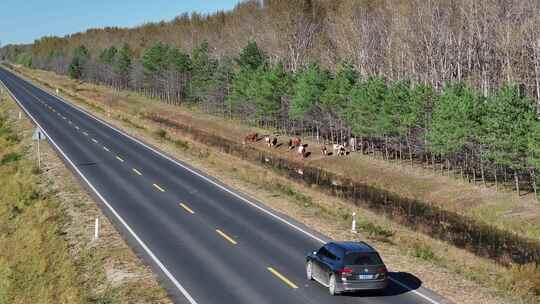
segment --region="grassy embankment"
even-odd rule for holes
[[[274,208],[287,213],[337,239],[349,239],[355,236],[343,232],[350,223],[350,214],[354,207],[276,176],[270,172],[213,150],[182,135],[168,133],[157,124],[141,118],[142,114],[155,113],[161,114],[190,123],[195,128],[206,129],[228,138],[239,138],[247,131],[247,127],[206,115],[193,110],[164,105],[129,92],[116,92],[104,87],[75,82],[64,77],[41,71],[21,70],[27,75],[50,87],[61,87],[68,98],[135,135],[142,137],[179,158],[183,157],[200,168],[257,197],[264,191],[270,196],[262,198]],[[404,228],[386,219],[378,217],[367,210],[361,210],[360,228],[362,232],[370,237],[398,269],[405,271],[409,270],[423,278],[425,284],[463,304],[472,299],[472,303],[496,303],[489,295],[510,296],[513,303],[535,303],[538,299],[540,282],[538,271],[534,266],[514,266],[510,268],[501,267],[489,260],[476,257],[464,251]],[[348,174],[360,176],[369,182],[394,189],[403,187],[404,194],[416,197],[432,196],[436,204],[453,195],[446,203],[451,208],[467,212],[481,208],[494,209],[507,199],[518,206],[530,208],[527,202],[513,202],[512,194],[500,193],[461,183],[448,177],[434,176],[417,168],[396,170],[396,165],[356,155],[352,158],[324,160],[324,165],[328,165],[335,170],[341,166]],[[523,221],[519,217],[509,225],[502,223],[501,227],[512,228]],[[274,201],[275,197],[281,197],[295,205]],[[454,292],[447,282],[451,279],[456,283]],[[526,229],[527,233],[535,234],[534,229]],[[414,191],[414,184],[418,185],[418,192]],[[473,298],[467,298],[468,290]],[[320,158],[312,163],[323,162]],[[477,282],[480,287],[470,283]]]
[[[41,169],[36,168],[35,153],[31,139],[33,125],[23,116],[22,120],[17,120],[19,109],[5,93],[0,100],[0,303],[20,304],[77,303],[170,303],[163,290],[159,287],[148,269],[144,271],[138,260],[106,220],[102,220],[102,238],[98,241],[92,241],[92,220],[99,215],[99,210],[45,141],[41,145],[43,161]]]
[[[30,158],[31,154],[20,135],[15,132],[7,113],[9,106],[4,95],[0,110],[0,247],[0,303],[81,303],[85,297],[84,284],[79,275],[79,270],[70,255],[68,244],[61,236],[64,216],[58,202],[51,193],[47,193],[42,190],[40,172]]]

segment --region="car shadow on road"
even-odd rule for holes
[[[388,297],[400,295],[417,289],[422,285],[422,281],[417,277],[409,273],[403,272],[389,272],[390,279],[388,286],[385,290],[379,291],[363,291],[351,292],[343,293],[343,296],[354,297]],[[400,283],[396,283],[397,280]]]

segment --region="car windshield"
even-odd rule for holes
[[[344,261],[346,265],[378,265],[382,264],[382,261],[377,253],[368,253],[352,252],[346,254],[345,257]]]

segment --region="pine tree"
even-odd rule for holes
[[[489,99],[488,113],[484,118],[485,135],[483,137],[483,142],[487,145],[488,151],[488,156],[497,164],[511,168],[514,172],[515,184],[519,196],[519,181],[518,172],[523,170],[525,167],[529,150],[529,136],[536,113],[533,101],[529,98],[522,95],[518,86],[512,85],[505,85],[499,89],[497,93]]]
[[[83,75],[85,66],[87,62],[90,57],[88,50],[83,44],[75,49],[73,53],[73,57],[68,69],[68,73],[71,78],[76,79],[81,79]]]
[[[306,119],[307,114],[313,119],[317,119],[320,115],[322,110],[321,105],[321,98],[325,91],[329,80],[329,73],[321,68],[318,64],[311,64],[306,68],[296,74],[296,81],[293,90],[294,92],[291,101],[289,112],[290,116],[295,119]]]
[[[387,87],[384,79],[379,77],[373,77],[363,81],[359,81],[355,84],[350,93],[350,100],[345,109],[345,118],[352,130],[353,134],[368,139],[380,138],[383,134],[381,131],[379,121],[379,113],[382,107],[382,101],[387,93]],[[372,149],[374,153],[373,146]]]
[[[412,165],[413,158],[412,143],[412,134],[416,131],[418,135],[425,134],[426,129],[431,118],[430,116],[431,110],[435,96],[435,92],[431,86],[424,84],[417,84],[411,90],[409,98],[403,103],[401,112],[398,132],[401,136],[405,136],[406,143],[411,164]]]
[[[120,79],[121,86],[124,88],[128,86],[129,76],[132,67],[133,55],[132,51],[128,44],[124,44],[120,50],[117,54],[116,59],[114,63],[114,70]]]
[[[250,41],[242,50],[239,55],[239,57],[235,60],[238,65],[242,69],[256,70],[266,65],[267,61],[266,56],[262,50],[260,49],[255,41]]]
[[[347,63],[338,64],[336,75],[330,79],[324,93],[321,97],[321,110],[324,112],[330,126],[331,134],[333,130],[343,129],[344,111],[349,99],[350,93],[358,78],[358,75],[353,66]]]
[[[477,140],[480,129],[480,115],[482,114],[483,100],[481,96],[475,91],[461,84],[447,85],[441,95],[435,101],[433,108],[432,118],[428,136],[431,152],[445,156],[449,156],[460,151]]]
[[[104,49],[100,54],[99,59],[101,62],[109,65],[113,65],[115,58],[116,55],[118,51],[117,51],[116,47],[112,46],[112,47]]]
[[[528,162],[530,169],[534,191],[538,200],[538,193],[537,189],[540,184],[540,180],[538,175],[540,172],[540,119],[537,117],[531,121],[531,132],[529,133],[528,144],[529,151],[528,156]]]
[[[192,57],[192,77],[190,95],[196,101],[206,100],[210,97],[208,94],[213,84],[213,78],[218,66],[218,62],[210,58],[209,49],[209,44],[205,41],[197,48],[193,49],[191,59]]]

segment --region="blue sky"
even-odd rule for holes
[[[228,10],[233,8],[240,0],[94,0],[0,0],[0,42],[4,45],[12,43],[29,43],[40,37],[54,35],[59,36],[82,31],[91,28],[110,26],[130,27],[153,21],[170,20],[184,12],[198,11],[204,13],[210,13],[220,10]]]

